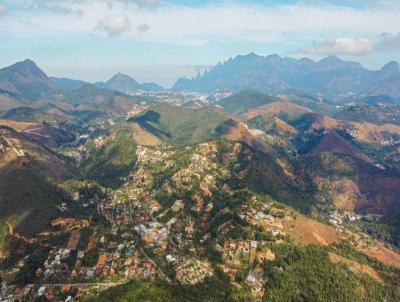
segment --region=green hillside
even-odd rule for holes
[[[91,179],[98,181],[101,184],[105,186],[117,186],[122,182],[121,178],[125,177],[132,169],[136,161],[136,149],[137,145],[134,139],[130,125],[123,124],[111,128],[106,143],[97,149],[90,141],[88,145],[89,155],[80,165],[85,174]]]
[[[230,113],[241,114],[252,108],[258,107],[272,102],[276,101],[276,98],[271,97],[259,92],[248,90],[246,90],[230,96],[223,99],[217,102],[217,105],[222,106],[224,110]]]
[[[207,107],[196,109],[177,107],[164,104],[160,104],[152,107],[148,110],[138,116],[132,118],[128,121],[140,124],[142,127],[156,136],[173,144],[187,144],[206,141],[218,137],[218,133],[217,128],[221,126],[230,119],[229,115],[214,107]]]
[[[57,217],[58,213],[57,205],[67,200],[67,194],[62,190],[60,186],[66,179],[74,176],[67,162],[54,153],[36,144],[8,128],[0,128],[2,134],[18,140],[21,144],[20,150],[23,150],[25,156],[16,157],[11,149],[7,154],[0,154],[0,220],[3,219],[9,220],[16,228],[16,230],[29,235],[34,234],[48,224],[51,219]]]

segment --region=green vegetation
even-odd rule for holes
[[[257,91],[245,90],[247,91],[242,91],[238,93],[225,98],[219,101],[217,104],[223,107],[226,112],[232,113],[239,114],[243,113],[252,108],[258,107],[276,101],[276,98],[268,96],[262,93],[256,92]]]
[[[0,221],[0,252],[2,252],[5,247],[7,241],[8,233],[8,228],[7,224],[3,221]]]
[[[400,293],[397,287],[389,287],[375,281],[366,275],[351,272],[348,268],[343,265],[337,265],[332,263],[329,258],[328,249],[320,246],[313,246],[301,247],[288,244],[276,245],[272,248],[277,256],[274,262],[267,262],[264,269],[269,277],[266,287],[266,295],[263,301],[272,301],[276,302],[283,301],[366,301],[398,301],[400,298]]]
[[[340,112],[336,113],[334,117],[344,120],[359,122],[368,122],[379,125],[387,123],[395,124],[400,125],[400,107],[398,106],[378,104],[370,105],[357,104],[343,108]]]
[[[134,166],[136,162],[136,148],[137,146],[130,126],[125,124],[116,126],[110,130],[110,137],[104,145],[97,149],[93,146],[89,146],[89,157],[81,163],[81,167],[85,172],[87,176],[105,186],[116,187],[122,183],[121,178],[127,176]]]
[[[197,143],[209,140],[218,136],[216,129],[229,119],[229,115],[214,107],[208,107],[197,109],[191,109],[163,104],[161,104],[151,108],[140,115],[129,120],[133,122],[139,123],[142,127],[156,136],[173,144],[186,144]]]
[[[118,302],[166,302],[204,302],[202,301],[219,302],[225,301],[230,302],[250,302],[255,300],[247,289],[239,289],[232,286],[227,275],[217,268],[214,276],[206,279],[205,281],[199,284],[191,286],[169,285],[162,281],[134,280],[128,283],[108,290],[97,296],[89,296],[83,299],[84,302],[95,302],[111,301]]]
[[[15,227],[17,231],[29,236],[42,230],[53,219],[57,217],[58,213],[57,205],[68,200],[67,195],[58,185],[67,177],[73,178],[74,176],[69,167],[62,159],[53,153],[27,140],[26,141],[21,137],[17,137],[23,142],[23,146],[27,153],[29,152],[29,157],[24,159],[20,158],[7,162],[3,162],[3,166],[0,169],[0,219],[9,219]]]
[[[84,257],[82,259],[82,265],[86,267],[93,267],[96,265],[99,255],[97,251],[96,250],[92,250],[92,251],[85,253]]]
[[[395,216],[391,217],[390,216],[384,218],[379,221],[364,221],[362,220],[351,223],[359,227],[361,231],[365,232],[378,239],[379,240],[387,242],[399,248],[400,248],[400,220],[399,216]]]

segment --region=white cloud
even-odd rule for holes
[[[130,28],[130,23],[129,18],[123,15],[108,15],[103,18],[99,20],[96,28],[106,32],[107,33],[109,37],[114,37],[119,36],[124,33],[127,32]]]
[[[79,16],[83,15],[83,11],[80,6],[84,3],[84,0],[66,0],[62,1],[58,0],[16,0],[23,3],[22,4],[30,10],[38,11],[42,13],[45,12],[49,12],[55,14],[61,14],[65,15],[74,14]]]
[[[78,19],[75,14],[53,15],[37,11],[33,12],[29,10],[15,12],[14,18],[9,18],[7,27],[0,26],[0,34],[7,33],[16,36],[49,36],[68,37],[72,35],[89,35],[97,25],[110,36],[114,36],[125,33],[123,38],[139,42],[179,44],[188,45],[206,45],[209,41],[259,43],[290,43],[295,39],[304,39],[308,42],[316,36],[322,37],[339,36],[374,36],[383,32],[392,33],[397,33],[400,26],[400,19],[398,15],[400,5],[396,3],[382,7],[369,7],[357,10],[352,8],[321,4],[310,4],[306,1],[291,5],[276,5],[272,6],[225,2],[195,6],[175,5],[159,0],[70,0],[63,1],[54,0],[15,0],[50,4],[55,5],[59,3],[66,12],[71,9],[75,11],[81,11],[82,15]],[[109,19],[99,21],[99,16],[107,16],[111,14],[117,16],[126,16],[117,25]],[[141,24],[151,24],[151,29],[144,36],[140,30]],[[130,20],[133,28],[138,29],[127,32],[127,26]],[[149,6],[153,9],[142,9]]]
[[[338,38],[330,39],[314,45],[313,47],[302,49],[301,52],[306,54],[317,55],[364,55],[370,53],[374,50],[374,44],[370,39],[366,38],[362,38],[356,39],[345,37],[340,37]]]

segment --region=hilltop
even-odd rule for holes
[[[143,83],[141,84],[131,77],[125,74],[117,73],[106,82],[105,83],[99,82],[95,85],[100,88],[106,88],[114,90],[122,93],[129,94],[133,94],[140,91],[154,91],[152,92],[162,91],[163,89],[161,86],[155,83]]]
[[[48,77],[32,60],[27,59],[22,62],[16,63],[6,68],[0,69],[0,89],[8,93],[22,97],[23,97],[29,100],[35,100],[39,98],[56,94],[57,90],[56,87]]]

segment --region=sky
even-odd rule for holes
[[[326,1],[298,0],[211,1],[181,0],[0,0],[0,68],[28,58],[34,60],[48,75],[78,79],[94,82],[106,80],[119,71],[125,73],[142,82],[155,81],[169,88],[181,75],[189,77],[237,55],[254,52],[260,55],[277,54],[281,56],[298,58],[307,57],[318,60],[329,55],[336,55],[343,59],[357,61],[371,69],[378,69],[391,60],[400,61],[400,0],[330,0]]]

